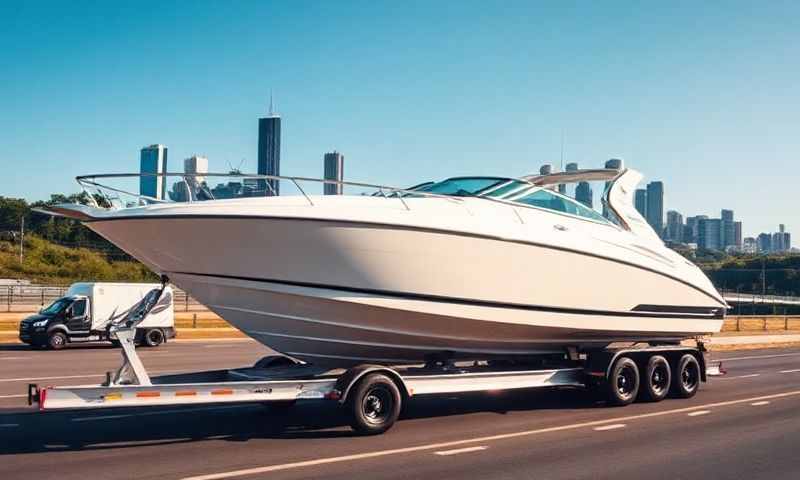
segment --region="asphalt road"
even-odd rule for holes
[[[733,352],[713,356],[723,360],[729,374],[707,383],[695,398],[613,408],[595,402],[580,391],[535,391],[413,399],[398,424],[383,436],[356,438],[342,422],[334,405],[327,402],[300,403],[288,415],[255,405],[36,413],[25,405],[25,385],[30,382],[53,385],[100,383],[104,372],[119,365],[119,351],[103,347],[80,347],[58,352],[28,350],[19,345],[0,346],[0,479],[35,478],[82,479],[281,478],[469,478],[494,479],[565,478],[668,479],[683,478],[800,478],[800,349]],[[172,343],[156,350],[140,350],[145,364],[151,372],[175,372],[249,365],[269,351],[251,342],[210,342],[202,343]]]

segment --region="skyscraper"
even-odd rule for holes
[[[574,172],[579,169],[578,164],[579,163],[573,162],[566,164],[565,171],[568,172]],[[562,185],[559,185],[559,193],[562,193],[564,195],[568,195],[568,187],[565,183],[562,189]],[[575,188],[575,192],[573,196],[576,197],[577,195],[577,185]]]
[[[265,117],[259,119],[258,138],[258,174],[280,176],[281,127],[281,118],[273,109],[272,97],[271,97],[269,114]],[[266,183],[262,181],[259,182],[259,189],[262,185],[266,191],[264,194],[269,195],[279,195],[279,180],[270,180]],[[267,187],[268,183],[271,188]]]
[[[637,211],[641,214],[643,218],[647,219],[647,191],[644,189],[636,189],[635,194],[635,207]]]
[[[704,215],[697,215],[699,216],[687,217],[686,222],[687,232],[684,236],[684,243],[692,243],[699,244],[699,221],[709,218]]]
[[[772,236],[768,233],[760,233],[757,238],[757,248],[759,253],[768,253],[772,252]]]
[[[590,184],[587,182],[579,182],[576,187],[575,192],[575,198],[578,202],[582,203],[588,207],[593,209],[593,193]]]
[[[663,182],[659,181],[649,182],[647,186],[647,214],[646,218],[648,222],[655,231],[659,237],[663,237],[664,205],[664,189]]]
[[[683,216],[678,212],[670,209],[667,213],[666,240],[678,243],[683,242]]]
[[[324,155],[324,178],[327,180],[343,181],[343,168],[344,156],[340,153],[335,151]],[[343,195],[343,184],[334,184],[324,183],[324,195]]]
[[[140,158],[140,173],[150,175],[144,175],[140,177],[140,195],[149,197],[161,200],[166,198],[166,177],[162,176],[155,176],[167,172],[167,162],[168,150],[166,146],[159,144],[154,144],[141,149]]]
[[[208,158],[203,156],[193,155],[193,156],[184,160],[184,173],[197,175],[193,177],[197,183],[201,183],[205,181],[205,177],[201,174],[208,174]]]
[[[698,223],[698,247],[709,250],[722,250],[722,245],[720,235],[722,231],[721,226],[721,219],[715,219],[701,218]]]
[[[722,230],[721,235],[722,247],[724,248],[735,245],[735,236],[734,213],[732,210],[723,209],[721,212],[721,226]]]
[[[743,247],[742,230],[742,221],[734,221],[734,245],[736,249],[741,251]]]

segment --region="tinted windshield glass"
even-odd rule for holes
[[[441,194],[443,195],[466,196],[475,195],[484,190],[489,188],[506,182],[507,179],[492,177],[463,177],[449,179],[424,187],[417,190]]]
[[[602,215],[576,201],[566,197],[558,195],[551,191],[546,189],[539,189],[515,199],[514,201],[537,207],[556,211],[586,218],[605,223],[609,222]]]
[[[483,196],[487,196],[497,198],[502,198],[508,195],[520,192],[525,186],[530,187],[529,183],[516,180],[509,180],[498,186],[497,185],[484,190],[481,194]]]
[[[41,313],[45,315],[54,315],[64,310],[72,301],[69,299],[62,298],[55,300],[52,304],[45,308],[41,310]]]

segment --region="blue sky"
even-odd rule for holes
[[[299,2],[4,2],[0,3],[0,176],[0,195],[40,199],[52,192],[75,191],[73,176],[86,173],[136,171],[140,147],[154,142],[169,145],[172,170],[178,170],[180,159],[195,153],[208,155],[212,170],[221,171],[245,158],[244,170],[255,171],[257,118],[266,112],[271,88],[283,120],[282,175],[322,176],[322,153],[335,148],[345,154],[345,178],[402,186],[460,174],[522,175],[536,171],[543,162],[559,163],[562,131],[565,137],[565,159],[589,168],[617,155],[652,179],[666,182],[666,207],[683,213],[719,215],[720,208],[733,208],[747,235],[775,230],[781,221],[800,237],[800,210],[797,191],[800,178],[800,35],[798,2],[495,2]]]

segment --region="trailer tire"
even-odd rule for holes
[[[619,406],[624,406],[630,404],[636,399],[640,386],[640,379],[639,370],[635,362],[630,357],[620,357],[614,363],[605,384],[606,388],[606,399],[610,405]]]
[[[347,399],[346,408],[352,429],[356,432],[363,435],[373,435],[382,433],[391,428],[399,416],[402,405],[402,399],[400,391],[394,381],[386,375],[379,373],[373,373],[365,376],[354,386]]]
[[[145,332],[143,338],[144,344],[149,347],[156,347],[160,345],[164,342],[165,335],[161,329],[150,329]]]
[[[694,396],[699,389],[701,377],[700,365],[694,355],[686,353],[682,356],[675,366],[672,377],[671,394],[677,398],[690,398]]]
[[[66,345],[68,341],[67,336],[63,332],[59,331],[55,331],[49,335],[47,345],[50,349],[54,350],[58,350],[63,349]]]
[[[671,368],[666,358],[660,355],[652,355],[648,360],[645,369],[645,373],[642,379],[642,383],[639,394],[642,400],[650,402],[657,402],[663,400],[669,393],[671,386]]]

